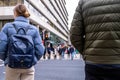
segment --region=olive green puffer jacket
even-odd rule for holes
[[[85,61],[88,62],[102,64],[120,64],[120,0],[80,0],[73,18],[70,30],[70,36],[71,42],[79,51],[83,56]]]

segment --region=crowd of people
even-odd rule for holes
[[[73,60],[73,59],[77,57],[76,54],[80,53],[71,45],[66,45],[63,43],[56,46],[55,44],[54,47],[52,43],[48,43],[45,49],[44,56],[43,54],[43,59],[65,59],[65,56],[69,59]],[[66,55],[67,55],[68,56],[66,56]]]

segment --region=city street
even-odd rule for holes
[[[35,76],[35,80],[84,80],[84,63],[83,61],[79,59],[80,60],[43,60],[39,61],[39,62],[35,67],[36,71]],[[0,61],[0,80],[4,80],[4,74],[5,76],[4,67],[2,64],[2,61]]]

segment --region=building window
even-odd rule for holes
[[[9,6],[9,2],[8,1],[10,0],[3,0],[4,2],[4,6]]]
[[[18,3],[22,3],[23,0],[0,0],[0,6],[14,6]]]
[[[0,20],[0,31],[1,29],[5,24],[9,22],[13,22],[15,20],[10,19],[12,20]]]
[[[0,21],[0,31],[1,29],[3,25],[2,26],[2,21]]]
[[[10,1],[9,4],[11,6],[15,6],[17,4],[17,0],[8,0]]]
[[[3,6],[4,5],[4,1],[2,0],[0,0],[0,6]]]
[[[18,3],[22,3],[24,1],[22,0],[17,0]]]

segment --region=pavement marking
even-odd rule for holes
[[[2,73],[5,74],[5,72]]]
[[[4,66],[4,64],[1,64],[0,67]]]

